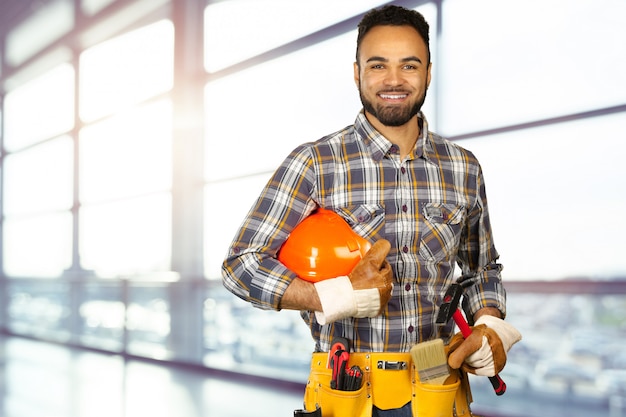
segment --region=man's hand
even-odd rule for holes
[[[521,339],[521,335],[513,326],[501,319],[490,315],[482,315],[476,322],[469,337],[465,340],[461,333],[457,333],[450,341],[448,363],[452,368],[457,369],[461,367],[467,372],[484,376],[493,376],[501,372],[506,363],[507,353],[511,347]]]
[[[344,276],[317,282],[315,286],[322,305],[322,312],[316,312],[316,317],[319,323],[323,325],[343,318],[350,317],[362,318],[367,317],[374,317],[380,314],[390,299],[393,287],[393,276],[391,267],[385,259],[390,249],[390,243],[384,238],[375,243],[366,254],[353,269],[349,276]]]

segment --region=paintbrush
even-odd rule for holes
[[[443,340],[441,339],[436,339],[420,343],[413,346],[410,351],[420,382],[427,384],[439,385],[443,385],[445,381],[450,375]]]

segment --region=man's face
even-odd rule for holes
[[[365,111],[369,118],[373,117],[386,126],[403,126],[414,118],[423,105],[430,80],[430,67],[427,46],[415,29],[409,26],[375,26],[363,38],[360,48],[359,62],[354,64],[354,76]]]

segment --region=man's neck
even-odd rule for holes
[[[392,143],[399,147],[399,152],[401,159],[404,159],[413,149],[420,134],[420,128],[417,120],[417,116],[415,116],[407,123],[401,126],[387,126],[382,124],[377,118],[366,112],[366,116],[368,120],[382,135]]]

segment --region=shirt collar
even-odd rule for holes
[[[355,129],[357,133],[363,140],[372,158],[377,162],[381,160],[386,154],[390,154],[394,152],[395,146],[379,132],[375,129],[367,119],[363,109],[356,118],[355,125]],[[408,157],[412,159],[422,157],[429,159],[429,154],[432,155],[433,147],[428,129],[428,122],[421,111],[418,115],[418,122],[420,125],[420,134],[411,155]]]

